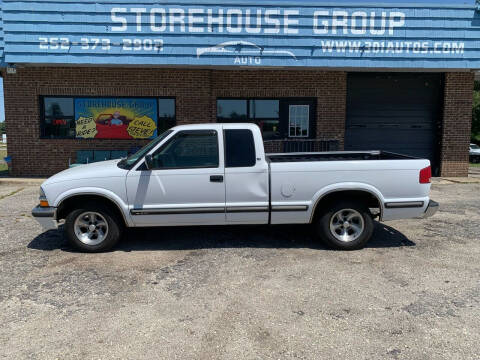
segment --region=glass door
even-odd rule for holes
[[[291,138],[309,138],[309,130],[310,124],[309,120],[310,112],[310,105],[289,105],[289,113],[288,136]]]
[[[309,98],[291,98],[289,99],[284,99],[282,104],[283,132],[285,138],[294,139],[311,139],[316,137],[316,129],[315,125],[316,103],[315,99]]]

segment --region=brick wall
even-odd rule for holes
[[[86,149],[128,149],[145,144],[147,140],[40,139],[40,108],[39,95],[114,96],[176,96],[177,124],[189,123],[216,122],[216,97],[313,97],[317,99],[317,138],[338,139],[342,150],[345,130],[346,96],[346,72],[333,71],[283,70],[230,70],[156,69],[85,67],[28,67],[17,69],[17,75],[4,74],[5,110],[9,154],[13,159],[13,174],[19,176],[47,176],[66,168],[70,159],[75,162],[76,151]],[[470,133],[473,79],[473,73],[445,73],[445,91],[441,153],[441,176],[466,176],[468,171],[468,145]]]
[[[463,73],[445,73],[444,105],[441,149],[440,154],[441,172],[441,176],[468,176],[468,147],[470,142],[474,77],[474,73],[461,72]]]
[[[17,69],[17,75],[4,75],[5,101],[5,113],[8,138],[8,151],[13,160],[13,174],[17,176],[47,176],[66,168],[70,158],[74,163],[77,150],[92,149],[127,149],[145,144],[147,140],[44,139],[40,139],[40,112],[39,95],[104,96],[176,96],[177,124],[211,122],[216,121],[216,98],[221,96],[296,97],[317,97],[317,137],[338,139],[343,147],[345,117],[346,73],[340,72],[265,70],[258,71],[244,70],[230,70],[226,71],[212,70],[150,69],[87,67],[47,67],[39,68],[27,67]]]

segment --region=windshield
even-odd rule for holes
[[[471,149],[480,149],[480,146],[479,146],[475,144],[472,144],[470,145]]]
[[[174,131],[170,130],[167,130],[149,143],[147,144],[135,153],[126,158],[122,160],[117,164],[120,168],[125,169],[131,169],[139,159],[143,158],[148,152],[164,139]]]

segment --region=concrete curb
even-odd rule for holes
[[[437,184],[441,185],[448,184],[476,184],[480,183],[480,178],[472,177],[444,177],[440,178],[432,178],[432,184]]]
[[[0,177],[0,186],[3,185],[39,185],[39,186],[47,179],[45,178],[23,178],[3,177],[5,178]]]

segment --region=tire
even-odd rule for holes
[[[317,235],[328,247],[339,250],[355,250],[363,248],[372,236],[374,225],[372,217],[368,207],[359,201],[351,200],[342,200],[337,203],[330,204],[329,209],[321,213],[316,220],[315,226]]]
[[[94,253],[107,251],[113,248],[117,243],[121,236],[123,228],[121,220],[111,210],[104,206],[90,203],[83,205],[69,213],[66,218],[64,227],[67,238],[71,245],[80,251]],[[94,224],[95,229],[89,227]]]

